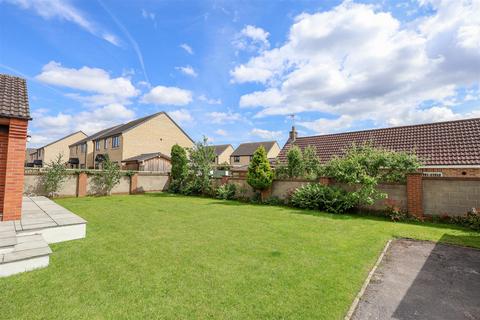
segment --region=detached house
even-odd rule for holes
[[[21,216],[25,157],[28,121],[31,120],[30,114],[26,81],[24,79],[4,74],[0,74],[0,221],[13,220],[18,220]]]
[[[220,165],[226,163],[228,164],[230,161],[230,157],[234,150],[233,146],[230,144],[226,144],[222,145],[213,145],[212,147],[214,148],[215,154],[215,159],[214,161],[215,165]]]
[[[30,153],[28,166],[43,166],[56,159],[58,157],[59,153],[66,162],[68,161],[70,152],[69,145],[87,137],[85,133],[81,131],[77,131],[64,137],[39,148]]]
[[[244,143],[240,144],[230,156],[230,164],[234,167],[247,167],[251,160],[255,151],[262,145],[265,149],[267,154],[267,158],[272,160],[276,158],[280,151],[280,147],[276,141],[266,141],[264,142],[256,142]]]
[[[146,161],[153,154],[169,157],[171,148],[174,144],[178,144],[183,147],[192,147],[194,142],[166,112],[159,112],[130,122],[105,129],[75,143],[70,146],[70,157],[69,162],[72,167],[85,168],[99,168],[107,155],[111,161],[117,162],[120,165],[128,159],[129,167],[136,161]]]
[[[401,151],[416,154],[422,163],[421,170],[425,176],[442,176],[446,177],[465,176],[480,177],[480,118],[470,119],[386,128],[333,134],[302,137],[298,137],[295,129],[293,126],[288,140],[278,156],[279,162],[286,162],[286,156],[289,149],[294,145],[303,149],[308,146],[313,146],[320,161],[325,163],[334,157],[344,155],[346,150],[354,144],[358,146],[369,144],[378,148],[394,151]]]

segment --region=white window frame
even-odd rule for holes
[[[100,150],[100,140],[96,140],[95,143],[95,150],[98,151]]]
[[[115,148],[119,148],[120,146],[120,136],[114,136],[110,139],[112,139],[112,149]]]
[[[104,141],[104,148],[105,150],[108,149],[108,138],[105,138]]]
[[[235,163],[239,163],[240,161],[240,156],[233,156],[233,162]]]

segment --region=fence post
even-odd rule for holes
[[[410,214],[416,216],[420,218],[423,217],[423,192],[422,173],[418,172],[416,173],[412,173],[407,175],[407,209]]]
[[[138,181],[138,173],[134,173],[134,174],[130,176],[130,188],[129,193],[131,194],[135,194],[137,193]]]
[[[80,172],[77,177],[77,197],[85,197],[87,193],[87,174],[84,172]]]

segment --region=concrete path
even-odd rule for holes
[[[398,319],[402,320],[413,319],[450,319],[455,320],[470,319],[480,319],[480,250],[421,241],[416,241],[403,239],[393,241],[370,281],[351,319]]]

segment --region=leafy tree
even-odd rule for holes
[[[344,157],[336,157],[327,163],[323,170],[323,173],[338,182],[348,184],[352,190],[352,194],[356,199],[358,205],[371,205],[378,199],[386,196],[375,189],[380,182],[400,182],[405,180],[408,173],[416,171],[420,164],[416,156],[402,152],[396,152],[374,148],[368,144],[360,147],[353,145],[346,153]]]
[[[120,169],[117,163],[113,162],[109,159],[108,155],[105,155],[105,159],[102,163],[102,170],[96,173],[94,177],[94,184],[98,187],[99,191],[107,195],[111,195],[111,192],[114,187],[120,183],[121,174]]]
[[[304,173],[304,177],[308,179],[313,179],[311,180],[318,178],[319,173],[320,169],[320,161],[316,153],[315,147],[314,147],[310,145],[305,148],[304,148],[302,156],[303,157]]]
[[[44,173],[42,177],[42,182],[45,190],[50,197],[54,197],[67,177],[67,170],[63,158],[62,154],[58,154],[55,160],[50,161],[46,166],[44,170]]]
[[[258,190],[263,190],[268,189],[271,185],[273,181],[273,173],[269,163],[265,149],[262,145],[255,152],[249,165],[247,173],[247,182],[253,189]]]
[[[176,143],[171,149],[171,178],[172,180],[170,186],[170,190],[173,192],[180,192],[185,185],[188,175],[188,162],[187,153],[185,149]]]
[[[189,193],[196,193],[207,194],[211,191],[210,178],[211,174],[213,171],[213,164],[215,157],[215,152],[214,147],[208,145],[208,140],[205,136],[202,141],[196,143],[194,147],[190,151],[190,170]]]
[[[304,166],[303,157],[301,149],[297,146],[294,145],[288,150],[287,155],[287,168],[288,176],[291,178],[303,177],[305,168]]]

